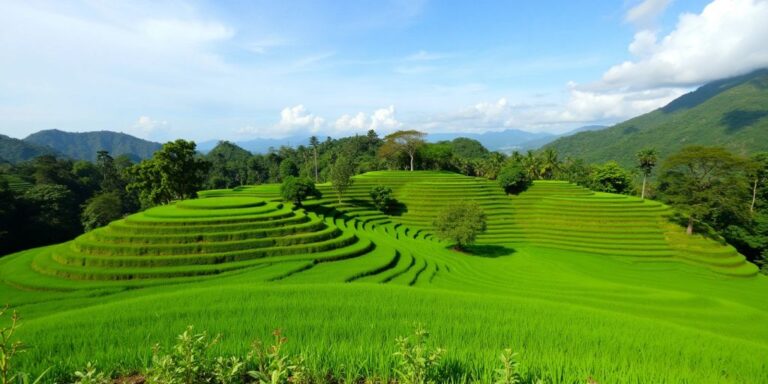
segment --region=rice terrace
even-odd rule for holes
[[[768,45],[768,0],[638,0],[584,4],[576,2],[302,2],[136,2],[0,2],[0,42],[0,297],[0,384],[400,384],[463,383],[514,384],[768,383]]]

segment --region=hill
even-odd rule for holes
[[[9,137],[4,135],[0,135],[0,158],[4,161],[11,163],[16,163],[34,158],[43,155],[57,155],[57,152],[53,149],[44,145],[40,145]]]
[[[591,191],[565,182],[539,182],[519,196],[506,196],[493,181],[439,172],[373,172],[357,176],[341,205],[327,183],[319,186],[325,197],[307,201],[303,210],[279,201],[279,184],[200,192],[202,198],[149,209],[88,233],[71,242],[25,251],[0,259],[0,298],[29,315],[17,336],[35,347],[26,353],[20,367],[33,372],[53,367],[52,376],[68,374],[97,359],[100,367],[121,367],[129,372],[145,362],[153,342],[167,345],[189,324],[224,337],[216,348],[223,353],[238,351],[246,340],[269,337],[270,330],[279,327],[290,340],[289,348],[304,353],[311,370],[354,382],[374,376],[390,381],[394,364],[395,336],[408,334],[413,322],[423,323],[431,332],[430,342],[447,348],[454,382],[491,382],[501,348],[523,349],[523,377],[541,377],[548,382],[584,382],[587,377],[610,383],[665,382],[760,382],[768,372],[763,357],[768,347],[768,280],[731,248],[702,237],[685,237],[682,229],[666,220],[669,208],[657,202]],[[488,230],[468,254],[457,253],[431,233],[431,221],[439,208],[459,199],[477,201],[488,215]],[[375,185],[389,185],[402,207],[392,216],[374,210],[367,192]]]
[[[127,134],[109,131],[83,132],[66,132],[54,129],[40,131],[30,135],[23,140],[24,142],[37,145],[50,147],[62,154],[73,159],[95,161],[97,152],[101,150],[109,151],[112,156],[127,155],[135,161],[150,158],[154,152],[160,149],[161,144],[137,138]]]
[[[615,159],[625,166],[633,166],[635,153],[644,148],[656,148],[662,158],[688,145],[712,145],[721,146],[743,155],[768,150],[768,68],[745,75],[710,83],[673,101],[664,107],[608,128],[593,132],[585,132],[559,139],[544,147],[556,149],[561,155],[584,159],[590,162],[603,162]]]

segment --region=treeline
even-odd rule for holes
[[[654,149],[643,150],[636,155],[636,166],[628,170],[613,161],[601,164],[589,164],[579,159],[561,158],[554,149],[507,154],[489,151],[476,140],[464,138],[427,144],[424,133],[416,131],[397,131],[382,138],[372,129],[367,134],[337,139],[311,137],[305,145],[272,149],[264,154],[253,154],[229,142],[223,141],[205,155],[198,153],[194,142],[182,140],[167,143],[149,159],[136,164],[124,156],[113,158],[105,151],[98,152],[96,162],[74,161],[45,156],[15,166],[6,164],[0,170],[0,254],[26,248],[68,240],[79,234],[139,210],[181,199],[192,198],[198,190],[228,188],[247,185],[300,180],[317,183],[332,181],[339,172],[355,174],[378,170],[440,170],[499,180],[508,192],[519,192],[533,180],[550,179],[567,180],[597,191],[649,197],[671,204],[681,213],[680,222],[690,230],[725,239],[752,261],[761,262],[768,257],[768,154],[758,154],[749,159],[740,157],[720,148],[690,147],[660,162]]]

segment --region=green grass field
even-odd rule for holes
[[[224,335],[216,353],[243,353],[253,338],[267,338],[274,327],[284,329],[290,351],[304,353],[310,369],[350,380],[361,377],[392,378],[396,336],[409,334],[417,321],[432,332],[432,342],[447,349],[446,360],[455,382],[491,382],[501,349],[510,347],[521,353],[524,377],[541,377],[551,383],[585,383],[590,376],[600,383],[765,383],[768,377],[768,280],[732,248],[700,236],[689,237],[667,219],[671,209],[659,203],[626,196],[597,193],[563,182],[539,182],[518,196],[506,196],[494,182],[447,173],[425,172],[373,172],[358,176],[341,205],[328,184],[319,186],[325,197],[307,202],[301,211],[279,201],[279,186],[269,185],[200,192],[200,199],[154,208],[118,221],[67,243],[25,251],[0,259],[0,301],[11,304],[25,319],[18,336],[32,346],[22,359],[20,369],[36,373],[53,366],[51,377],[65,377],[91,361],[125,374],[148,363],[154,343],[168,344],[188,325]],[[468,254],[457,253],[430,232],[432,218],[443,205],[456,200],[476,200],[488,214],[488,230]],[[375,211],[367,192],[376,184],[391,186],[403,208],[393,216]]]

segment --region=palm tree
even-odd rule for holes
[[[646,188],[647,179],[651,174],[654,167],[655,167],[658,160],[657,155],[657,151],[651,148],[649,149],[644,149],[638,152],[636,155],[638,162],[638,168],[642,169],[643,175],[643,180],[641,194],[641,199],[644,199]]]
[[[523,157],[522,162],[524,168],[528,174],[528,175],[532,180],[539,179],[540,173],[540,160],[535,154],[532,150],[528,150],[525,156]]]
[[[541,169],[540,173],[541,173],[542,178],[549,180],[554,179],[555,175],[560,169],[560,162],[558,158],[558,154],[556,150],[551,148],[547,148],[543,153],[543,157],[540,165]]]
[[[319,182],[318,171],[318,149],[319,141],[317,137],[315,136],[311,136],[309,141],[310,145],[313,149],[314,159],[314,164],[315,182],[317,183]]]

